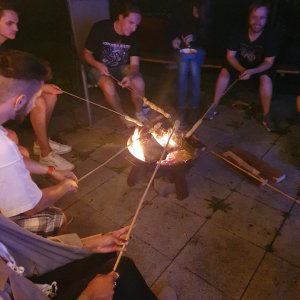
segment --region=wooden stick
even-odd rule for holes
[[[291,196],[277,188],[268,183],[262,178],[251,173],[240,167],[234,163],[227,159],[221,155],[213,151],[210,151],[210,153],[226,162],[232,166],[246,174],[251,177],[260,182],[264,185],[268,186],[271,189],[279,193],[289,199],[298,204],[300,204],[300,201]]]
[[[87,102],[94,105],[111,112],[115,114],[119,115],[123,117],[127,120],[136,124],[137,126],[141,127],[144,125],[141,122],[133,118],[132,118],[125,114],[121,113],[118,112],[107,107],[91,101],[84,98],[78,96],[69,92],[62,90],[61,90],[62,92],[80,100]]]
[[[78,178],[78,182],[79,182],[83,180],[107,164],[111,161],[116,157],[129,148],[133,143],[142,138],[149,133],[151,133],[151,131],[154,131],[158,129],[161,125],[162,124],[156,124],[155,126],[146,132],[139,136],[140,137],[132,141],[127,146],[123,148],[119,151],[104,162],[100,165],[83,176],[79,179]]]
[[[179,127],[179,121],[175,121],[171,134],[169,135],[167,143],[163,150],[163,151],[157,164],[145,190],[139,203],[134,216],[131,223],[125,239],[127,241],[129,240],[132,231],[140,211],[143,203],[156,174],[161,164],[163,158],[165,154],[171,138],[175,132],[176,132]],[[115,272],[117,268],[125,249],[125,245],[124,243],[118,255],[117,259],[113,268],[113,272]]]
[[[193,126],[185,135],[186,138],[189,138],[196,130],[201,124],[205,117],[212,108],[213,110],[213,107],[218,106],[214,103],[212,103],[205,113]],[[232,82],[230,86],[226,89],[220,99],[225,96],[230,89],[234,86],[239,79],[236,79],[236,80]]]
[[[126,88],[130,91],[136,94],[140,98],[143,100],[144,104],[149,106],[152,109],[158,112],[163,115],[167,118],[171,118],[171,115],[163,110],[163,109],[159,107],[152,102],[149,101],[146,97],[139,95],[139,93],[131,87],[127,86]],[[113,75],[109,75],[112,79],[116,81],[118,84],[122,86],[120,81],[115,77]]]

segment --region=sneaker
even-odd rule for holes
[[[48,155],[44,157],[40,156],[40,163],[44,165],[56,167],[54,168],[61,171],[70,171],[74,169],[76,167],[71,163],[69,162],[58,154],[55,152],[53,151],[48,154]]]
[[[165,286],[160,292],[157,297],[158,299],[159,300],[176,300],[178,299],[175,291],[172,287],[168,286]]]
[[[216,106],[213,106],[206,114],[204,118],[205,120],[209,120],[209,121],[213,120],[216,115],[218,114],[218,110],[217,110]]]
[[[143,104],[142,109],[143,114],[146,115],[151,111],[151,108],[147,105]]]
[[[54,141],[50,139],[48,141],[51,149],[58,154],[64,154],[68,153],[72,151],[72,147],[68,145],[62,144]],[[41,155],[40,146],[35,142],[34,141],[33,150],[34,155]]]
[[[262,124],[266,129],[269,132],[278,132],[278,126],[277,128],[276,124],[271,118],[269,114],[268,114],[264,116],[263,117]]]
[[[144,115],[143,111],[139,112],[136,112],[135,114],[135,118],[139,121],[143,123],[148,121],[147,117]]]

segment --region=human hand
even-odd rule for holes
[[[77,182],[71,179],[64,179],[60,184],[62,188],[63,188],[65,193],[76,192],[78,188]]]
[[[188,47],[192,46],[190,44],[193,40],[193,34],[188,34],[190,35],[182,36],[182,39],[186,46]]]
[[[53,84],[43,84],[42,88],[42,92],[45,93],[55,95],[62,94],[63,92],[60,87],[57,86]]]
[[[178,49],[180,48],[181,41],[177,36],[172,42],[172,44],[173,48]]]
[[[86,297],[91,300],[111,300],[113,297],[115,285],[116,280],[119,278],[119,274],[115,272],[111,272],[111,273],[103,275],[101,274],[96,275],[89,283],[85,289],[81,294],[81,295]]]
[[[78,180],[75,174],[71,171],[63,171],[57,170],[55,169],[51,174],[53,178],[57,180],[58,181],[63,181],[65,179],[71,179],[77,183],[78,181]]]
[[[240,72],[239,79],[242,80],[246,80],[250,79],[250,78],[254,73],[252,69],[246,69],[246,70],[241,73]]]
[[[129,87],[131,82],[131,81],[129,76],[125,76],[120,82],[119,84],[122,88]]]
[[[123,245],[127,245],[128,243],[125,239],[129,229],[129,225],[125,227],[118,230],[107,233],[103,235],[96,235],[81,239],[84,246],[85,247],[93,252],[98,253],[107,253],[111,252],[120,251],[123,246]]]
[[[97,65],[97,68],[101,75],[104,75],[109,76],[110,74],[108,69],[106,65],[102,63],[99,62]]]

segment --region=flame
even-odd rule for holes
[[[153,132],[151,133],[152,135],[155,139],[162,147],[166,147],[169,138],[172,132],[172,129],[171,129],[166,132],[164,131],[160,134],[156,132]],[[175,136],[173,135],[170,140],[169,143],[168,148],[173,148],[178,145],[177,144],[173,137]]]
[[[140,141],[140,134],[139,129],[140,128],[136,127],[131,139],[132,142],[130,146],[130,142],[129,141],[128,149],[131,153],[133,155],[139,159],[139,160],[146,161],[144,154],[143,148]]]

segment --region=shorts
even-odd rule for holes
[[[50,207],[42,211],[31,216],[29,216],[22,214],[9,218],[21,227],[31,232],[44,237],[53,236],[58,234],[59,230],[62,226],[65,219],[65,215],[61,209],[56,207]]]
[[[257,78],[262,75],[266,75],[272,79],[272,81],[275,77],[276,73],[274,66],[274,65],[269,69],[260,73],[255,74],[250,77],[253,78]],[[240,72],[239,72],[235,69],[228,63],[227,63],[222,67],[225,68],[229,73],[232,80],[233,78],[233,80],[238,78],[240,74]]]
[[[129,74],[129,65],[123,65],[116,67],[112,67],[108,68],[109,71],[112,76],[116,78],[120,81],[127,75]],[[96,68],[92,67],[86,67],[88,68],[87,73],[88,80],[90,84],[95,85],[97,85],[101,76],[105,76],[106,75],[101,75],[99,71]]]

